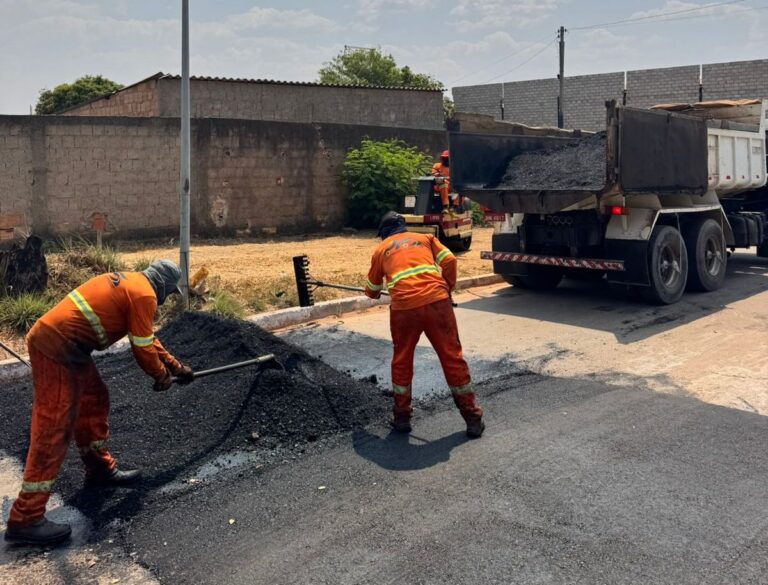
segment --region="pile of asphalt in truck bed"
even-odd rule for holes
[[[513,190],[529,191],[552,190],[600,190],[605,186],[606,156],[606,132],[601,132],[559,145],[520,154],[511,160],[505,173],[499,184],[493,187]]]
[[[141,504],[142,494],[176,480],[184,480],[204,464],[232,451],[296,449],[320,438],[362,426],[384,417],[391,404],[374,384],[349,377],[254,325],[246,322],[223,320],[201,313],[188,313],[164,327],[157,335],[169,352],[196,370],[220,366],[270,353],[274,354],[286,370],[259,370],[248,368],[200,379],[187,386],[175,386],[163,393],[152,393],[152,380],[139,369],[129,351],[97,358],[96,363],[111,393],[110,451],[124,467],[142,467],[146,477],[136,494],[111,503],[112,509],[104,520],[130,515]],[[29,379],[5,385],[0,395],[0,449],[22,461],[27,448],[32,389]],[[82,467],[73,447],[70,452],[54,489],[97,521],[99,501],[82,490]]]

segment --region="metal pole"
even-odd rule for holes
[[[187,308],[189,304],[189,260],[190,238],[190,172],[191,167],[190,158],[190,96],[189,51],[189,0],[182,0],[182,59],[180,139],[180,181],[179,186],[180,208],[180,267],[182,275],[180,285],[184,304]]]
[[[564,128],[564,69],[565,47],[565,35],[566,29],[562,26],[561,26],[558,33],[559,39],[559,73],[558,77],[559,81],[558,116],[558,128]]]

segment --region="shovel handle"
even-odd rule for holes
[[[252,359],[205,370],[198,371],[193,373],[193,380],[246,367],[256,365],[267,363],[276,359],[273,353]],[[179,383],[179,377],[172,377],[171,381],[174,383]]]

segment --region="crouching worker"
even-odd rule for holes
[[[95,487],[118,487],[137,482],[140,478],[139,470],[120,470],[107,449],[109,402],[108,391],[97,370],[91,355],[93,350],[104,350],[126,335],[130,338],[134,357],[142,369],[154,379],[154,391],[170,389],[172,375],[187,383],[192,381],[193,372],[170,355],[153,335],[155,311],[168,296],[179,291],[180,269],[171,261],[161,259],[142,272],[110,273],[93,278],[75,290],[36,322],[27,337],[34,389],[30,441],[20,493],[11,510],[5,537],[6,541],[37,545],[50,545],[66,540],[71,534],[70,526],[49,521],[44,516],[51,489],[73,436],[85,466],[85,484]]]
[[[414,351],[421,335],[424,332],[438,355],[455,403],[466,423],[467,437],[479,438],[484,430],[483,413],[476,401],[468,367],[463,357],[451,297],[457,279],[457,262],[453,254],[432,235],[407,232],[402,215],[389,211],[381,221],[378,234],[382,241],[373,254],[365,292],[370,298],[379,298],[384,285],[391,296],[390,325],[394,349],[391,372],[394,400],[392,427],[399,432],[411,432],[411,406]]]

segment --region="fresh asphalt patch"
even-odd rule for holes
[[[480,398],[489,424],[484,438],[471,442],[463,436],[463,422],[447,399],[439,400],[420,413],[410,438],[370,426],[336,438],[336,445],[289,465],[278,466],[260,475],[249,474],[181,495],[173,505],[153,515],[141,514],[126,533],[127,543],[163,583],[185,584],[426,583],[689,584],[764,583],[768,568],[768,486],[768,426],[763,416],[703,403],[690,397],[661,394],[637,387],[619,387],[592,380],[572,380],[530,375],[504,376],[478,385]]]

